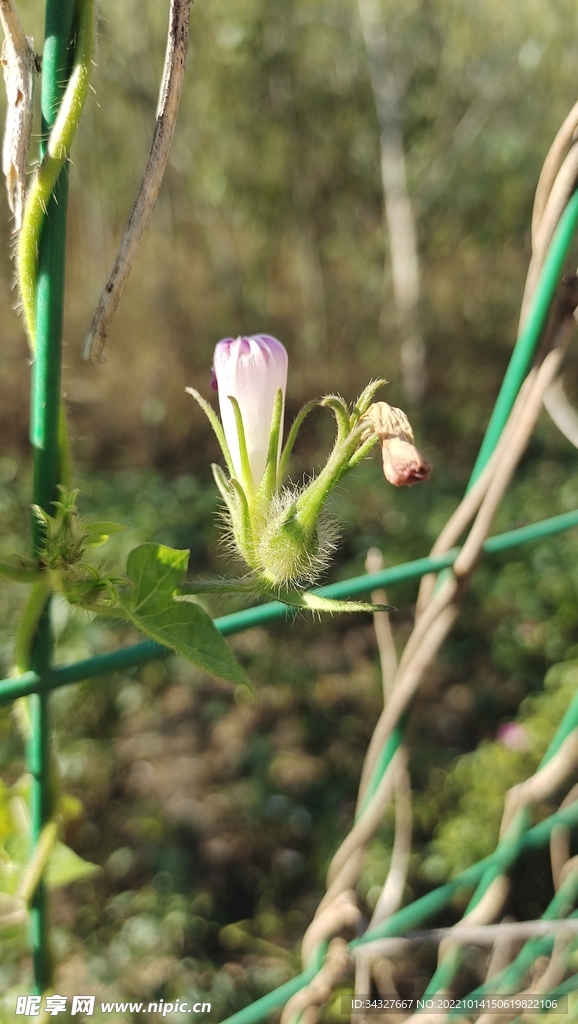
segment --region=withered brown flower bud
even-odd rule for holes
[[[423,458],[415,445],[412,428],[404,412],[384,402],[377,402],[370,405],[361,422],[362,426],[367,420],[368,426],[364,435],[367,439],[373,434],[377,435],[381,446],[384,476],[394,486],[409,486],[429,478],[431,467]]]

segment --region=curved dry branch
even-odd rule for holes
[[[544,406],[553,422],[564,436],[574,447],[578,448],[578,413],[567,397],[563,387],[562,381],[559,377],[546,390],[543,400]]]
[[[33,124],[33,104],[36,78],[38,69],[33,47],[33,40],[27,37],[23,29],[13,0],[0,0],[0,22],[5,36],[0,58],[5,84],[7,103],[6,123],[3,143],[2,168],[5,179],[9,206],[14,216],[14,229],[17,233],[21,228],[25,199],[27,160]]]
[[[150,153],[141,184],[111,273],[102,293],[83,348],[83,358],[95,363],[104,361],[103,353],[111,323],[155,205],[166,168],[181,97],[187,58],[191,0],[171,0],[167,45],[155,126]]]

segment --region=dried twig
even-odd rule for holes
[[[0,0],[0,20],[5,37],[0,58],[5,84],[7,99],[6,125],[3,143],[2,168],[5,178],[9,205],[14,217],[14,230],[19,232],[22,222],[26,185],[27,158],[31,137],[33,117],[33,102],[37,68],[32,39],[25,35],[13,0]]]
[[[364,847],[375,832],[382,819],[384,807],[388,805],[394,792],[396,772],[402,756],[399,749],[391,762],[378,787],[361,816],[357,820],[350,832],[334,855],[330,864],[327,875],[328,884],[331,885],[344,868],[350,856],[360,847]]]
[[[532,218],[532,236],[535,237],[543,218],[545,206],[567,151],[575,140],[575,135],[578,128],[578,102],[576,102],[567,116],[557,134],[551,146],[543,165],[536,190]]]
[[[90,329],[84,343],[83,358],[93,362],[103,361],[103,352],[111,323],[157,199],[165,171],[175,126],[182,90],[187,56],[191,0],[171,0],[167,45],[155,126],[150,153],[138,194],[131,214],[110,276],[101,295]]]
[[[485,980],[486,982],[506,967],[511,961],[516,940],[511,935],[501,932],[495,940],[492,951],[487,964]],[[501,924],[512,923],[509,918],[505,918]]]
[[[530,371],[519,392],[507,423],[493,452],[486,466],[474,484],[466,494],[439,534],[430,552],[432,558],[448,551],[455,545],[477,512],[504,452],[509,443],[520,412],[524,405],[535,375],[535,371]],[[424,610],[429,604],[436,585],[437,574],[431,573],[423,576],[419,588],[416,612],[416,618],[420,618]]]
[[[365,790],[379,757],[380,752],[421,683],[425,671],[449,632],[457,615],[457,607],[449,606],[449,600],[455,593],[455,585],[452,579],[448,584],[448,592],[443,596],[445,605],[424,634],[418,649],[403,673],[399,675],[397,684],[390,700],[385,707],[373,733],[365,760],[360,787],[360,797],[363,798]]]
[[[373,624],[379,653],[384,699],[386,699],[391,691],[397,670],[397,659],[391,626],[390,617],[388,611],[378,611],[373,613]],[[365,565],[366,571],[371,574],[379,572],[383,569],[383,560],[382,553],[379,548],[373,547],[368,550]],[[387,605],[387,596],[385,591],[381,589],[371,592],[371,600],[374,605]]]
[[[550,841],[550,853],[552,876],[555,891],[558,891],[562,880],[562,872],[564,867],[570,856],[570,830],[565,826],[560,824],[555,826],[552,830]]]
[[[574,768],[578,760],[578,728],[575,728],[567,737],[556,753],[538,770],[529,778],[523,782],[511,788],[506,795],[503,819],[501,829],[501,836],[506,831],[515,813],[522,807],[532,803],[536,803],[551,795]]]
[[[372,929],[396,912],[402,901],[411,852],[412,818],[411,783],[407,763],[407,752],[402,748],[405,755],[398,768],[395,786],[395,804],[396,812],[394,840],[389,870],[368,927]]]
[[[309,985],[293,996],[286,1005],[281,1017],[281,1024],[297,1024],[303,1014],[309,1007],[320,1006],[327,1002],[336,986],[352,968],[353,962],[346,942],[340,938],[336,938],[330,944],[324,965]]]
[[[564,392],[562,382],[558,377],[545,392],[543,402],[550,417],[559,430],[574,447],[578,448],[578,414]]]
[[[352,951],[355,958],[371,950],[375,957],[382,956],[386,957],[417,944],[430,943],[437,944],[450,939],[454,944],[467,945],[492,946],[497,940],[507,940],[511,942],[520,942],[535,937],[541,937],[556,933],[574,935],[578,934],[578,921],[575,917],[555,920],[540,919],[517,922],[504,921],[500,923],[456,926],[443,928],[426,929],[409,933],[404,936],[381,939],[377,939],[357,947]]]
[[[365,849],[399,785],[395,783],[406,752],[399,748],[368,802],[365,795],[387,740],[404,715],[429,666],[455,620],[466,585],[475,568],[497,508],[529,440],[541,408],[543,396],[558,371],[570,329],[570,318],[578,296],[571,280],[569,289],[561,289],[545,326],[538,356],[521,388],[491,459],[440,535],[431,554],[439,554],[451,549],[473,518],[473,524],[450,573],[444,574],[437,587],[435,574],[422,582],[415,626],[400,658],[392,683],[388,680],[393,670],[392,635],[383,633],[379,646],[382,665],[387,664],[388,682],[384,687],[385,705],[369,744],[360,782],[356,822],[336,853],[328,871],[328,890],[306,935],[305,948],[310,951],[313,943],[328,937],[325,929],[344,890],[355,887],[361,871]],[[550,921],[488,924],[501,912],[510,882],[504,873],[493,880],[469,912],[453,929],[438,929],[400,938],[377,940],[357,948],[354,956],[360,961],[355,986],[366,985],[371,961],[404,949],[417,939],[442,942],[441,959],[453,951],[457,968],[460,947],[464,942],[489,943],[510,943],[531,935],[542,935],[568,927],[568,923]],[[541,181],[541,191],[536,208],[542,210],[535,223],[534,252],[525,293],[525,304],[530,302],[554,231],[575,182],[578,169],[578,144],[564,155],[574,131],[570,118]],[[524,819],[514,818],[528,804],[546,797],[562,782],[578,758],[577,741],[572,733],[555,756],[522,785],[513,788],[506,798],[502,831],[523,825]],[[396,831],[400,857],[398,879],[390,873],[380,901],[379,917],[390,914],[401,897],[409,853],[409,833],[398,820]],[[574,868],[559,849],[554,872],[561,881]],[[450,960],[444,975],[451,977],[455,967]],[[572,922],[570,931],[578,932],[578,923]]]
[[[337,935],[345,928],[356,928],[360,921],[361,913],[356,900],[355,892],[351,890],[345,890],[317,915],[305,936],[302,945],[302,960],[307,963],[317,945],[331,937]]]

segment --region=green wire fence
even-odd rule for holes
[[[48,204],[40,238],[36,297],[37,349],[32,375],[31,436],[34,458],[33,503],[50,512],[62,479],[60,374],[63,313],[68,174],[65,163]],[[127,667],[139,665],[172,653],[151,640],[68,665],[54,665],[49,600],[37,624],[28,672],[0,681],[0,703],[30,696],[31,732],[27,764],[32,777],[32,843],[37,847],[53,813],[50,794],[50,692],[56,688]],[[394,914],[384,923],[351,942],[352,950],[389,936],[401,936],[443,910],[459,891],[475,889],[472,905],[479,900],[493,880],[526,852],[547,844],[555,825],[578,826],[578,801],[531,828],[525,820],[506,833],[494,852],[456,877]],[[578,192],[572,193],[555,232],[528,317],[518,339],[472,475],[473,484],[492,455],[535,352],[555,296],[578,223]],[[54,123],[73,57],[75,0],[47,0],[42,85],[42,130],[45,141]],[[320,595],[345,599],[433,572],[450,569],[461,550],[456,547],[438,557],[426,557],[319,589]],[[323,963],[325,946],[318,946],[303,973],[229,1018],[226,1024],[250,1024],[264,1019],[271,1010],[281,1006],[314,978]],[[40,994],[50,986],[51,970],[48,942],[48,915],[43,879],[36,886],[30,912],[35,993]],[[482,549],[489,556],[578,525],[578,510],[487,539]],[[226,636],[290,615],[286,605],[273,602],[216,619],[216,627]],[[537,956],[552,948],[552,936],[528,941],[517,958],[492,983],[492,990],[511,990]],[[578,723],[578,696],[572,701],[541,764],[549,762]],[[366,794],[367,801],[377,787],[404,735],[399,726],[383,749]],[[571,876],[544,913],[544,919],[557,917],[563,904],[576,900],[576,876]],[[442,962],[432,985],[439,990],[451,975],[451,969]],[[33,525],[33,555],[39,554],[42,537],[37,519]],[[559,990],[574,991],[578,986],[578,977],[568,980]]]

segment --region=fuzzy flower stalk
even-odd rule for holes
[[[404,413],[382,402],[373,403],[374,394],[387,382],[381,379],[371,382],[351,408],[336,394],[308,403],[298,414],[283,446],[282,441],[288,358],[283,344],[273,337],[263,334],[247,337],[225,338],[217,344],[214,355],[213,373],[219,401],[220,419],[206,400],[195,389],[186,388],[207,414],[222,450],[228,474],[213,464],[213,475],[225,504],[234,545],[251,572],[244,580],[230,581],[228,589],[255,589],[290,604],[324,610],[366,610],[372,606],[355,602],[336,602],[305,593],[327,565],[335,546],[336,530],[323,512],[331,491],[379,442],[381,446],[385,477],[396,486],[409,485],[429,477],[430,468],[415,447],[412,430]],[[299,430],[307,414],[318,405],[330,408],[336,419],[337,437],[326,464],[315,479],[299,487],[287,480],[287,465]],[[225,580],[208,587],[191,585],[194,591],[224,589]]]

